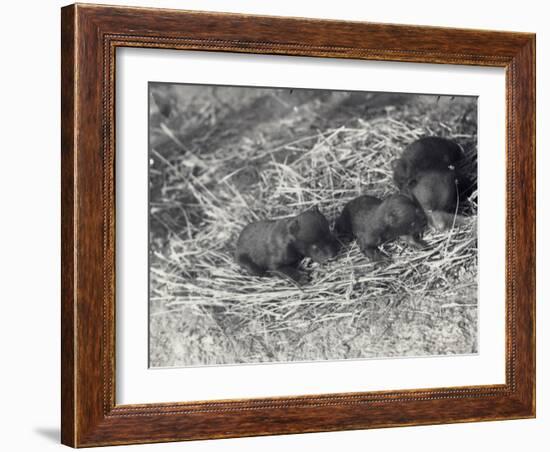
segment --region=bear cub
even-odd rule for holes
[[[236,262],[251,274],[257,276],[266,276],[279,273],[288,277],[301,285],[308,280],[308,275],[297,269],[298,265],[306,257],[310,257],[314,262],[322,263],[336,256],[338,249],[338,244],[331,232],[327,220],[316,206],[296,216],[284,219],[259,221],[247,225],[242,231],[238,239],[235,256]]]
[[[393,178],[395,183],[402,193],[416,200],[423,208],[428,218],[429,223],[437,230],[443,230],[462,223],[465,219],[456,213],[461,196],[465,191],[465,187],[471,186],[464,177],[460,175],[457,167],[461,162],[464,156],[462,149],[458,144],[450,140],[438,137],[426,137],[415,141],[406,147],[401,157],[392,162]]]
[[[401,194],[394,194],[382,200],[372,196],[364,195],[354,199],[347,203],[336,223],[336,233],[343,239],[356,239],[363,254],[372,260],[376,261],[381,259],[382,255],[378,247],[384,243],[403,236],[410,245],[423,249],[427,244],[422,240],[422,234],[427,225],[427,218],[421,206],[416,202]]]
[[[402,189],[402,193],[407,195],[418,201],[427,215],[429,224],[438,230],[449,229],[453,224],[458,225],[464,223],[464,217],[456,213],[458,205],[460,200],[458,182],[454,170],[431,170],[419,172],[416,177],[408,182],[407,186]]]
[[[393,178],[396,185],[400,189],[405,188],[410,181],[417,179],[422,172],[431,171],[455,171],[457,165],[462,159],[464,155],[462,148],[456,143],[450,140],[439,137],[425,137],[417,140],[408,145],[403,152],[401,157],[392,161]]]

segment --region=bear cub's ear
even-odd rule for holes
[[[394,171],[396,170],[400,170],[405,171],[406,168],[405,167],[406,165],[402,158],[398,158],[391,161],[391,167]]]

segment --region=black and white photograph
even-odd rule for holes
[[[478,258],[477,205],[478,98],[444,93],[423,94],[260,87],[222,86],[149,82],[149,118],[149,367],[155,368],[469,355],[478,353]]]

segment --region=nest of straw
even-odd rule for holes
[[[185,140],[186,135],[172,128],[182,115],[172,119],[158,118],[157,133],[168,137],[163,146],[151,147],[151,214],[158,226],[151,229],[150,362],[152,366],[176,366],[348,359],[402,356],[465,354],[477,352],[477,192],[461,203],[461,212],[468,217],[465,225],[446,232],[430,231],[424,236],[430,247],[419,252],[398,241],[383,246],[389,262],[374,263],[365,258],[354,243],[343,249],[335,260],[319,265],[306,259],[301,266],[312,274],[311,283],[301,288],[284,279],[252,277],[234,263],[233,256],[237,238],[244,225],[260,219],[287,217],[317,205],[332,225],[345,203],[362,194],[384,197],[393,192],[390,163],[408,143],[426,134],[453,138],[467,150],[466,168],[475,179],[477,127],[469,118],[475,114],[475,99],[431,99],[394,106],[383,105],[378,111],[364,114],[350,98],[351,94],[340,94],[335,98],[327,96],[292,106],[276,117],[240,122],[238,132],[222,122],[209,140]],[[329,103],[333,121],[324,120],[322,111]],[[315,118],[304,127],[304,117]],[[248,104],[262,104],[256,98]]]

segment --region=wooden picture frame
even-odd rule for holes
[[[535,34],[458,29],[150,9],[85,5],[76,4],[62,8],[62,370],[62,443],[76,447],[157,442],[462,422],[528,418],[535,417]],[[200,402],[181,402],[141,405],[116,405],[115,400],[115,123],[115,50],[119,47],[135,47],[304,56],[501,67],[506,69],[506,383],[502,385],[461,387]]]

